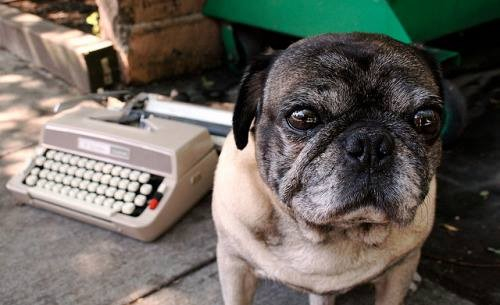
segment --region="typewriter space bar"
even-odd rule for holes
[[[59,195],[49,191],[35,187],[28,190],[29,195],[34,198],[46,201],[57,205],[63,207],[74,210],[91,215],[96,217],[103,218],[107,218],[114,214],[113,210],[77,199]]]

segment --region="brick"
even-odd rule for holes
[[[141,22],[145,22],[187,15],[200,12],[205,1],[206,0],[141,0],[137,1],[134,1],[133,18],[135,23]]]
[[[211,67],[218,63],[221,47],[213,44],[219,40],[219,33],[217,24],[212,20],[205,18],[201,18],[196,20],[164,27],[151,31],[138,31],[131,33],[129,43],[130,51],[129,55],[130,75],[130,80],[138,82],[146,82],[167,75],[178,75],[183,73],[195,71],[197,69]],[[149,60],[144,61],[145,57]]]
[[[26,60],[30,60],[32,59],[28,42],[24,37],[23,30],[19,23],[22,22],[26,24],[31,23],[35,23],[41,20],[38,16],[24,14],[24,16],[20,15],[18,10],[9,7],[4,5],[0,5],[0,45],[6,48],[13,53]]]
[[[82,92],[94,92],[97,88],[111,85],[118,79],[117,62],[116,55],[111,42],[82,32],[52,23],[34,15],[22,13],[16,9],[0,4],[0,45],[24,59],[29,61],[35,65],[44,68],[68,82],[74,85]]]
[[[173,76],[205,68],[212,67],[220,63],[222,52],[218,24],[213,20],[205,17],[200,13],[204,0],[161,0],[142,0],[138,1],[126,0],[122,1],[114,0],[97,0],[100,16],[101,34],[112,41],[118,53],[123,80],[127,83],[144,83],[161,78]]]
[[[197,13],[200,13],[205,0],[121,0],[98,0],[97,2],[99,6],[105,6],[109,8],[114,8],[116,14],[120,14],[122,19],[130,23],[138,23],[155,21]]]

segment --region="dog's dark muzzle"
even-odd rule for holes
[[[345,157],[354,171],[361,172],[367,172],[371,173],[376,172],[384,168],[390,163],[393,158],[394,150],[394,141],[392,136],[384,127],[370,126],[363,126],[350,129],[347,133],[344,146],[345,153]]]

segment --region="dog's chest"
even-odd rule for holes
[[[258,275],[265,278],[270,278],[284,283],[290,286],[306,291],[319,293],[332,292],[340,292],[350,288],[360,283],[368,281],[378,276],[396,259],[399,253],[391,253],[391,251],[384,251],[376,247],[367,245],[360,241],[353,241],[343,232],[330,233],[325,240],[314,242],[305,238],[303,234],[289,228],[287,229],[275,229],[266,231],[271,233],[259,241],[262,250],[268,254],[253,256],[251,259]]]

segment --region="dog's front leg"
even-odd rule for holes
[[[219,277],[221,285],[223,298],[225,305],[251,305],[256,289],[257,279],[251,267],[246,262],[230,253],[219,243],[217,247],[217,261],[219,272]]]
[[[399,263],[386,272],[383,276],[375,281],[376,295],[376,305],[399,305],[404,304],[404,300],[410,285],[411,284],[419,262],[420,256],[420,249],[419,249],[412,252]]]
[[[325,295],[309,294],[309,305],[334,305],[335,303],[335,295]]]

